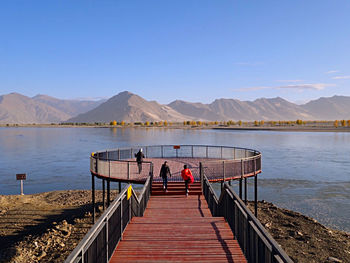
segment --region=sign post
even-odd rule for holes
[[[20,180],[21,195],[24,195],[23,190],[23,180],[26,180],[26,175],[25,173],[23,174],[16,174],[16,179],[19,180]]]

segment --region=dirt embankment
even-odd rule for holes
[[[330,262],[350,262],[350,233],[348,233],[328,228],[319,223],[314,219],[293,211],[276,207],[274,204],[262,201],[258,205],[258,218],[262,224],[291,258],[295,262],[315,263]],[[253,202],[248,205],[253,212],[254,209]]]
[[[0,196],[0,262],[63,262],[92,226],[91,212],[91,192],[87,190],[76,190],[74,191],[57,191],[32,195],[18,196]],[[258,216],[261,222],[292,259],[296,262],[350,262],[350,234],[325,227],[313,219],[292,211],[278,208],[271,203],[259,202],[258,211]],[[101,192],[96,200],[101,202]],[[117,192],[113,191],[112,198],[116,196]]]
[[[27,262],[63,262],[92,226],[91,203],[91,191],[85,190],[70,190],[68,191],[57,191],[24,196],[16,195],[8,196],[0,195],[0,262],[14,262],[18,263]],[[117,195],[117,191],[112,191],[111,196],[113,198]],[[97,197],[97,201],[102,202],[101,193]]]

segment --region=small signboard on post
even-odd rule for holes
[[[26,174],[24,173],[20,174],[16,174],[16,180],[20,180],[21,182],[20,181],[21,191],[21,195],[24,195],[23,190],[23,180],[26,180]]]

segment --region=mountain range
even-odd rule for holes
[[[350,97],[344,96],[336,96],[314,100],[302,105],[297,105],[279,97],[273,98],[262,98],[251,101],[241,101],[237,99],[217,99],[209,104],[188,102],[180,100],[176,100],[164,106],[155,101],[148,101],[135,94],[125,91],[105,100],[95,101],[63,100],[43,95],[38,95],[32,98],[16,93],[9,94],[0,96],[0,123],[19,124],[72,122],[77,123],[110,122],[111,120],[131,122],[159,121],[165,120],[174,122],[188,120],[217,121],[238,120],[246,121],[261,120],[323,120],[350,119]]]
[[[7,123],[12,124],[16,123],[19,124],[29,124],[34,123],[38,124],[43,123],[59,123],[75,116],[79,114],[90,110],[100,105],[105,100],[97,101],[64,100],[46,96],[48,95],[38,95],[32,98],[16,93],[11,93],[9,94],[0,96],[0,123],[7,124]]]

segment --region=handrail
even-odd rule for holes
[[[142,216],[147,205],[151,190],[151,184],[153,177],[152,173],[147,180],[138,198],[133,188],[131,198],[127,201],[127,194],[130,184],[128,184],[100,217],[97,221],[67,258],[64,263],[89,262],[108,262],[114,250],[118,243],[122,238],[122,233],[133,216]],[[136,206],[136,210],[132,208]],[[93,256],[92,260],[89,256]]]
[[[106,219],[108,219],[111,213],[113,213],[121,203],[123,198],[124,198],[130,185],[127,185],[123,190],[111,204],[107,210],[103,212],[103,213],[98,220],[94,225],[88,232],[80,242],[76,248],[70,254],[65,261],[65,263],[82,262],[84,262],[83,258],[85,250],[85,247],[90,244],[91,244],[93,237],[97,237],[95,236],[100,233],[101,229],[106,223]],[[86,251],[88,250],[87,248]]]
[[[113,159],[99,158],[95,156],[92,156],[92,158],[97,159],[101,161],[116,161],[126,163],[137,163],[137,161],[135,160],[125,160]],[[149,161],[142,161],[143,163],[147,163],[151,164],[153,162]]]
[[[284,256],[282,257],[284,258],[289,258],[287,254],[285,252],[274,239],[267,231],[263,226],[260,221],[256,218],[252,212],[239,197],[229,186],[225,181],[224,185],[225,191],[228,191],[231,195],[232,193],[233,198],[237,200],[243,209],[246,214],[247,214],[249,219],[255,224],[258,229],[263,235],[271,244],[273,249],[274,249],[279,252],[277,253]],[[292,262],[290,258],[289,260],[291,261],[285,261],[288,262]]]
[[[241,247],[248,261],[248,262],[271,263],[277,262],[286,263],[291,263],[293,262],[285,252],[267,231],[235,192],[225,182],[223,185],[220,198],[218,198],[205,173],[203,176],[203,192],[213,216],[223,216],[229,224],[234,235]]]
[[[186,148],[191,147],[208,148],[215,149],[213,148],[222,149],[227,149],[242,150],[254,153],[254,156],[258,155],[261,153],[258,151],[253,149],[240,147],[225,146],[225,145],[221,146],[215,145],[200,145],[202,144],[192,145],[188,144],[176,145],[171,144],[169,145],[159,145],[139,146],[135,146],[132,148],[121,148],[106,150],[97,151],[93,154],[101,155],[112,152],[117,152],[119,153],[123,151],[130,153],[129,157],[126,159],[131,158],[133,158],[132,154],[136,152],[138,150],[135,150],[141,148],[145,149],[144,153],[147,158],[147,155],[148,149],[152,149],[157,148],[162,151],[161,156],[157,156],[160,158],[160,157],[165,158],[163,150],[165,149],[163,148],[178,150],[174,147]],[[239,160],[243,158],[249,159],[251,157],[240,157],[236,159]],[[124,158],[120,158],[117,160],[121,160]]]
[[[210,147],[217,147],[228,148],[233,148],[243,150],[249,150],[254,152],[259,152],[259,151],[249,148],[240,147],[236,147],[221,145],[210,145],[198,144],[194,145],[190,144],[180,144],[182,145],[174,144],[168,144],[166,145],[153,145],[143,146],[139,145],[137,146],[133,146],[133,149],[140,149],[140,148],[144,149],[147,147],[158,147],[162,146],[166,147],[170,146],[171,147],[176,146],[185,147],[189,146]],[[128,150],[131,148],[129,147],[126,147],[122,148],[118,148],[110,149],[111,151],[124,150]],[[106,150],[105,150],[101,150],[96,152],[101,153],[106,152]]]

